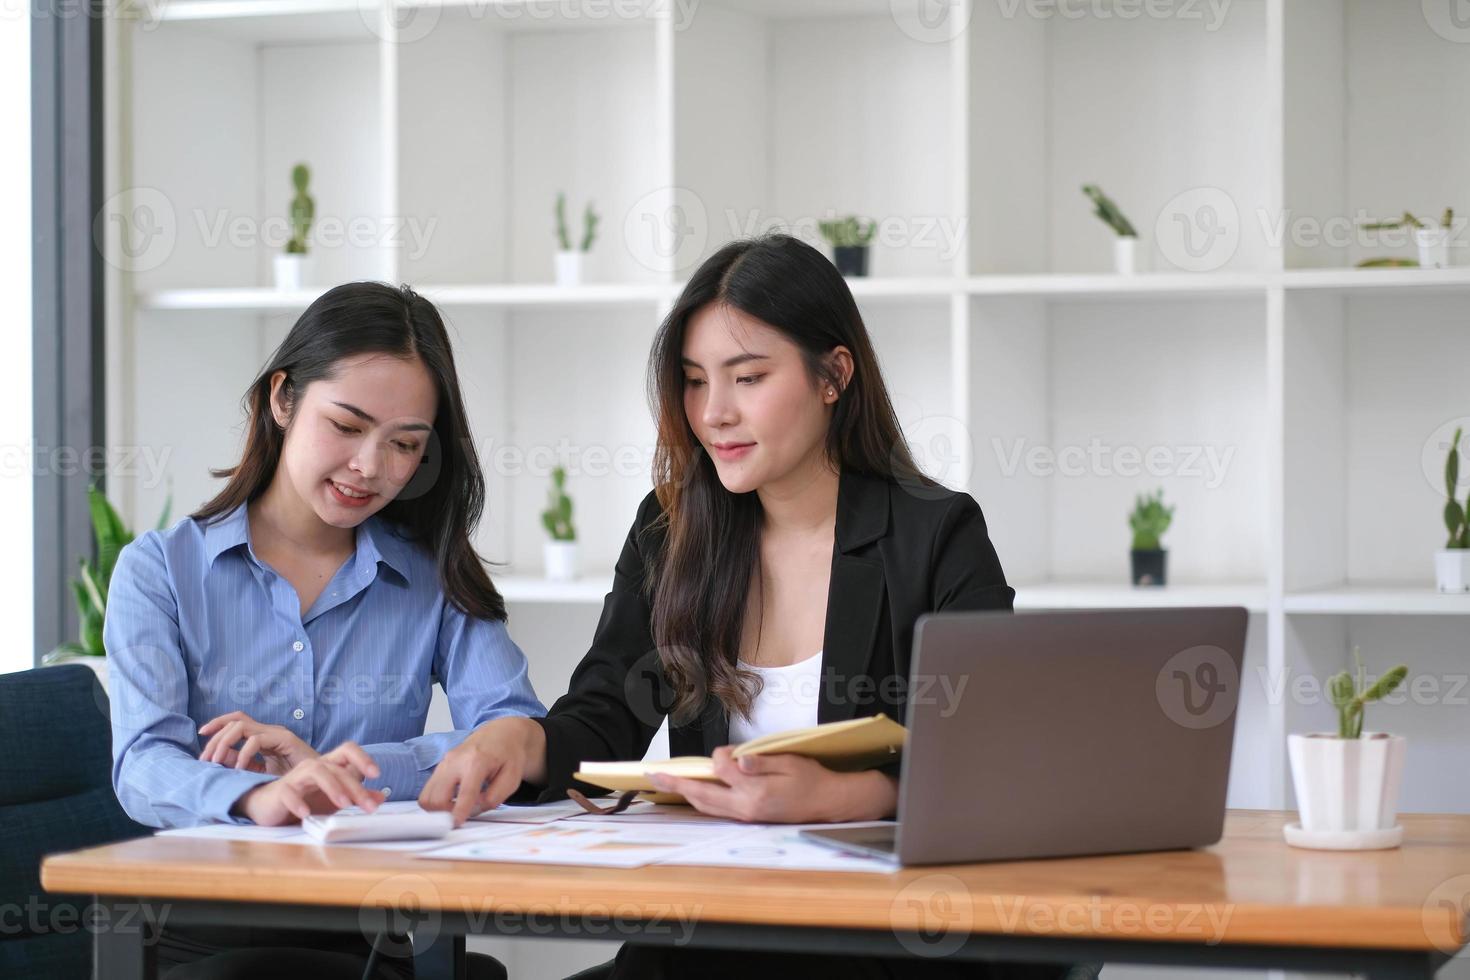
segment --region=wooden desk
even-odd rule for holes
[[[912,868],[889,874],[779,872],[688,867],[654,867],[632,870],[435,861],[386,852],[177,838],[148,838],[46,858],[41,878],[49,891],[95,895],[110,927],[97,929],[97,966],[100,980],[137,980],[144,976],[147,943],[137,917],[166,915],[171,923],[245,923],[376,931],[392,911],[418,910],[416,937],[478,933],[635,940],[650,943],[981,959],[1212,965],[1363,973],[1374,978],[1426,978],[1467,943],[1470,924],[1470,815],[1404,815],[1405,843],[1396,850],[1350,853],[1297,850],[1283,843],[1281,827],[1296,814],[1268,811],[1231,811],[1222,842],[1208,849],[1101,857]]]

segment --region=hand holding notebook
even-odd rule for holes
[[[808,757],[833,770],[849,772],[875,768],[897,760],[904,746],[906,729],[883,714],[870,717],[830,723],[771,734],[737,745],[732,752],[732,757],[788,753]],[[660,793],[649,778],[652,772],[717,782],[713,760],[705,756],[682,756],[666,760],[622,762],[583,762],[572,778],[614,791],[641,791],[646,799],[662,803],[683,803],[683,799],[675,794]]]

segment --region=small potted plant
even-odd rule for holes
[[[1138,235],[1134,227],[1122,213],[1115,203],[1096,185],[1084,185],[1081,190],[1095,205],[1094,214],[1114,231],[1117,237],[1114,243],[1114,264],[1116,273],[1130,275],[1142,270],[1141,253]]]
[[[274,274],[275,288],[283,290],[297,290],[312,280],[307,238],[314,216],[314,201],[307,191],[310,175],[309,169],[305,163],[299,163],[293,168],[291,176],[294,193],[290,206],[291,235],[283,252],[274,256]]]
[[[573,286],[582,282],[584,256],[594,243],[599,216],[589,201],[584,212],[584,229],[579,248],[573,249],[565,213],[566,201],[564,193],[559,192],[555,203],[556,234],[559,247],[555,254],[555,282],[561,286]]]
[[[1384,230],[1411,229],[1418,252],[1418,266],[1424,268],[1446,268],[1450,266],[1448,244],[1453,221],[1453,208],[1446,207],[1439,226],[1427,224],[1407,211],[1398,219],[1368,223],[1361,226],[1363,230]],[[1378,265],[1386,265],[1390,263],[1380,260],[1369,260]],[[1400,262],[1395,264],[1413,264]]]
[[[868,275],[868,262],[869,248],[876,229],[876,224],[872,219],[864,220],[851,215],[842,218],[819,222],[820,232],[832,249],[832,260],[842,276],[861,277]]]
[[[1143,585],[1162,586],[1166,584],[1166,550],[1161,547],[1160,539],[1171,523],[1174,508],[1162,505],[1162,489],[1151,495],[1136,495],[1134,508],[1128,520],[1133,533],[1131,556],[1132,579],[1134,586]]]
[[[1407,666],[1397,665],[1369,686],[1357,648],[1353,648],[1357,677],[1345,670],[1329,678],[1325,690],[1339,717],[1339,731],[1288,735],[1288,750],[1301,822],[1285,827],[1286,841],[1293,846],[1343,850],[1391,848],[1402,841],[1402,827],[1397,824],[1397,802],[1407,742],[1402,736],[1362,730],[1364,706],[1391,693],[1407,676]]]
[[[1445,547],[1436,552],[1435,559],[1438,591],[1448,593],[1470,593],[1470,494],[1462,506],[1455,498],[1459,476],[1459,464],[1462,429],[1457,428],[1447,456],[1445,471],[1445,490],[1447,498],[1443,514],[1449,534]]]
[[[552,486],[549,492],[547,509],[541,514],[543,525],[551,538],[543,544],[545,575],[549,581],[565,582],[575,580],[577,572],[576,534],[573,522],[573,503],[565,491],[566,473],[564,467],[558,466],[552,471]]]
[[[63,643],[42,657],[43,666],[75,662],[94,670],[105,691],[108,677],[103,640],[103,626],[110,582],[120,551],[135,537],[103,494],[93,483],[88,489],[88,500],[97,557],[95,563],[84,556],[79,561],[80,576],[70,582],[78,612],[79,632],[78,641]],[[166,501],[157,528],[166,527],[171,507],[171,496]]]

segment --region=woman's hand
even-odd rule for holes
[[[716,775],[723,783],[654,774],[651,779],[660,790],[678,793],[699,811],[714,816],[759,823],[807,823],[876,820],[891,817],[896,811],[897,789],[895,780],[879,772],[838,773],[809,758],[792,754],[754,755],[735,760],[730,746],[717,747],[713,756]]]
[[[447,753],[438,764],[419,797],[419,803],[426,810],[452,810],[455,828],[461,826],[470,816],[498,806],[518,788],[524,779],[537,784],[545,779],[545,732],[540,725],[527,717],[506,717],[483,724]]]
[[[215,717],[199,729],[199,734],[212,736],[200,754],[199,759],[239,769],[282,775],[304,762],[320,756],[313,748],[284,726],[261,724],[240,710]]]
[[[298,822],[311,814],[327,814],[354,805],[368,812],[376,810],[386,797],[381,791],[368,789],[362,785],[363,779],[379,776],[379,769],[365,750],[353,742],[344,742],[341,746],[327,753],[297,764],[281,777],[252,789],[238,799],[230,812],[249,818],[259,826],[279,826]]]

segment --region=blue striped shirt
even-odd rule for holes
[[[434,557],[374,515],[357,527],[354,551],[305,614],[293,585],[255,556],[244,504],[210,525],[187,518],[166,531],[148,531],[122,550],[109,589],[103,639],[108,654],[113,738],[113,785],[121,804],[136,821],[156,827],[188,826],[215,821],[246,822],[228,812],[242,794],[274,777],[199,761],[201,724],[221,714],[240,709],[261,723],[283,725],[321,753],[349,739],[363,745],[382,773],[365,784],[398,799],[416,799],[435,765],[475,727],[496,717],[546,714],[528,679],[526,659],[501,622],[468,617],[444,598]],[[454,731],[423,734],[434,678],[439,679],[448,696]]]

